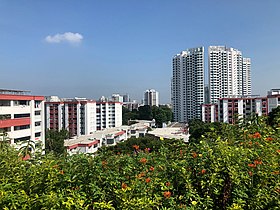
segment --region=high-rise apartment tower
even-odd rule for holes
[[[146,90],[144,94],[144,105],[155,106],[159,106],[159,94],[156,90],[152,89],[148,89],[150,90]]]
[[[209,85],[210,93],[210,99],[211,103],[216,103],[219,98],[234,97],[244,95],[251,95],[251,62],[249,58],[242,58],[242,52],[236,49],[232,48],[228,48],[224,46],[210,46],[208,52]]]
[[[201,105],[204,101],[204,48],[202,47],[188,49],[178,54],[173,57],[173,75],[171,84],[172,104],[174,116],[174,120],[180,122],[187,122],[192,119],[201,119]]]

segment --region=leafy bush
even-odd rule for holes
[[[236,125],[223,124],[219,126],[210,126],[209,130],[203,134],[197,143],[184,144],[181,140],[162,140],[148,138],[134,139],[112,148],[104,149],[94,157],[85,154],[63,157],[56,157],[51,154],[39,157],[34,157],[27,161],[23,161],[18,155],[18,152],[10,148],[0,151],[0,209],[7,209],[253,209],[279,209],[280,203],[280,172],[279,165],[280,159],[279,126],[275,129],[265,124],[265,119],[260,118],[246,122],[241,122]]]

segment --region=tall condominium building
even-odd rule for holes
[[[44,96],[33,96],[27,91],[10,90],[6,90],[0,89],[0,141],[3,139],[3,134],[6,135],[12,145],[19,149],[23,145],[25,141],[30,140],[36,144],[40,142],[44,145],[45,140],[44,117]]]
[[[146,90],[144,94],[144,105],[154,106],[158,106],[159,104],[159,94],[156,90],[152,89],[148,89],[150,90]]]
[[[244,96],[249,95],[251,95],[251,59],[249,58],[243,58],[242,72],[243,78],[243,94]]]
[[[208,52],[209,83],[210,93],[210,99],[211,103],[216,103],[219,98],[231,97],[233,96],[250,95],[251,93],[251,74],[250,76],[251,68],[251,62],[249,58],[243,58],[241,51],[233,48],[228,48],[224,46],[210,46]]]
[[[174,120],[181,122],[187,122],[192,119],[201,119],[201,106],[204,101],[204,50],[203,46],[198,48],[192,48],[182,52],[178,54],[173,57],[173,75],[172,80],[171,91],[172,97],[171,97],[174,116]]]

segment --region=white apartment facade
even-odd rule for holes
[[[173,57],[173,75],[171,83],[171,91],[172,97],[171,97],[173,113],[174,113],[174,120],[180,122],[187,122],[192,119],[201,119],[201,106],[204,101],[204,48],[202,47],[188,49],[178,54]]]
[[[70,99],[60,99],[57,97],[50,96],[52,97],[46,97],[45,109],[46,111],[46,129],[55,129],[59,130],[64,129],[68,130],[71,136],[75,136],[88,135],[96,131],[96,103],[95,101],[78,98]]]
[[[30,140],[36,144],[40,142],[44,148],[45,142],[44,110],[44,96],[35,96],[29,95],[29,91],[6,90],[0,89],[0,134],[6,133],[9,140],[11,144],[15,146],[16,148],[20,148],[24,144],[23,142]]]
[[[224,46],[210,46],[208,50],[209,87],[210,93],[210,102],[214,103],[218,102],[218,99],[221,98],[244,95],[251,95],[251,62],[250,58],[242,58],[242,52],[236,49],[232,48],[228,48]]]
[[[153,106],[159,106],[159,94],[156,90],[152,89],[148,89],[150,90],[146,90],[144,94],[144,105]]]
[[[97,130],[101,130],[107,128],[109,128],[118,127],[122,125],[122,103],[118,102],[96,102],[96,126]]]
[[[243,78],[243,82],[242,80],[243,84],[242,85],[243,89],[243,93],[241,93],[245,96],[247,96],[251,95],[251,59],[249,58],[243,58],[242,70]]]
[[[280,105],[280,89],[271,89],[266,97],[260,97],[252,96],[250,97],[246,96],[232,97],[222,98],[218,100],[218,103],[214,104],[204,104],[202,108],[202,120],[205,122],[221,122],[233,124],[239,119],[244,118],[251,117],[253,113],[259,116],[265,116],[269,114],[272,110]]]

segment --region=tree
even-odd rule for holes
[[[139,120],[152,120],[153,118],[152,114],[152,110],[150,106],[148,105],[143,105],[145,106],[141,106],[138,108]]]
[[[0,149],[2,150],[7,148],[8,146],[9,144],[10,146],[10,138],[9,138],[7,133],[3,130],[0,130]]]
[[[66,151],[65,147],[64,146],[64,140],[69,138],[69,133],[67,130],[63,129],[59,131],[57,130],[47,130],[46,135],[45,148],[47,153],[52,152],[57,155],[61,155],[65,153]]]
[[[134,120],[138,118],[138,114],[137,110],[129,111],[130,110],[125,107],[122,107],[122,124],[124,125],[128,125],[128,121],[130,120]]]
[[[194,143],[198,142],[202,135],[209,131],[210,131],[208,123],[206,123],[198,119],[194,119],[189,122],[189,123],[190,142],[194,142]]]
[[[273,126],[274,127],[279,125],[280,123],[280,106],[279,106],[275,108],[269,113],[267,121],[269,125]]]

